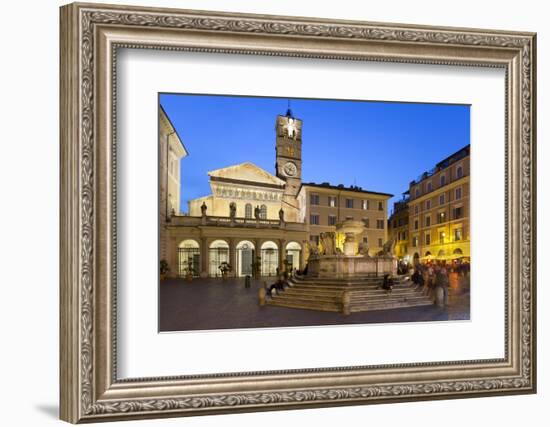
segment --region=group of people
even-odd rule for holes
[[[442,288],[444,295],[445,305],[448,300],[448,291],[450,283],[450,274],[457,273],[460,278],[469,275],[469,264],[465,263],[451,264],[449,265],[444,262],[431,262],[426,264],[419,264],[415,266],[411,279],[418,289],[422,289],[424,293],[433,297],[437,288]]]

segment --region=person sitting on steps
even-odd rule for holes
[[[383,280],[382,287],[388,294],[391,293],[394,285],[394,281],[393,280],[390,276],[389,274],[385,274]]]

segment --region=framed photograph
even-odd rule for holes
[[[535,34],[529,33],[87,4],[73,4],[61,7],[61,220],[60,347],[61,418],[72,423],[299,408],[530,393],[536,392],[536,331]]]

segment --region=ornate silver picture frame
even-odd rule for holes
[[[71,423],[269,410],[531,393],[536,392],[536,115],[536,35],[530,33],[346,21],[89,4],[72,4],[61,7],[60,72],[61,197],[60,214],[60,418]],[[124,48],[306,58],[503,68],[506,76],[502,96],[505,100],[505,176],[505,248],[500,248],[504,258],[504,358],[472,360],[302,369],[123,379],[117,375],[117,332],[116,135],[116,72],[117,50]]]

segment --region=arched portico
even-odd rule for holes
[[[190,273],[194,276],[198,276],[200,273],[200,245],[195,239],[184,239],[178,246],[178,276],[185,276]]]
[[[302,247],[298,242],[292,241],[286,245],[285,250],[285,258],[289,265],[292,270],[299,270],[301,265]]]
[[[218,239],[210,243],[209,248],[209,277],[217,277],[221,276],[220,265],[225,262],[231,264],[229,261],[229,244],[224,240]]]
[[[250,241],[246,240],[242,240],[236,245],[237,259],[236,271],[236,275],[240,277],[253,274],[252,268],[252,264],[254,260],[255,252],[255,245]]]
[[[261,276],[273,276],[277,274],[277,270],[279,262],[279,249],[277,245],[274,241],[269,240],[264,242],[261,246]]]

